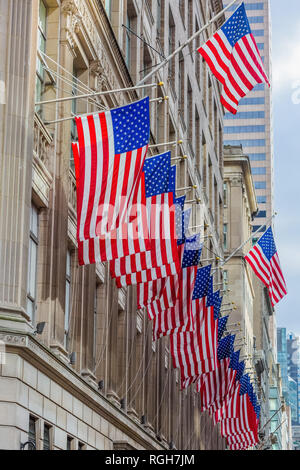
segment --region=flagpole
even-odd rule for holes
[[[149,88],[158,86],[162,87],[164,85],[163,81],[158,83],[153,83],[146,85],[137,85],[133,87],[123,88],[111,90],[107,90],[98,92],[88,93],[89,94],[74,95],[57,99],[53,99],[44,101],[36,102],[34,106],[38,106],[46,104],[57,103],[74,100],[81,99],[91,98],[94,97],[107,95],[115,93],[132,91],[142,89],[149,87]]]
[[[262,225],[253,233],[252,233],[250,237],[240,245],[237,249],[233,251],[233,253],[221,263],[221,266],[223,266],[238,252],[254,237],[257,233],[259,233],[262,228],[268,225],[277,214],[275,212],[270,219],[268,219],[267,223],[266,223]]]
[[[141,80],[139,81],[137,85],[140,85],[147,81],[150,77],[163,67],[176,55],[185,47],[189,44],[196,38],[204,31],[214,22],[222,16],[229,8],[235,4],[238,0],[234,0],[229,4],[220,12],[216,15],[205,25],[199,30],[194,33],[187,41],[180,46],[172,53],[168,56],[159,64],[147,75]]]

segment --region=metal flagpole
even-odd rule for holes
[[[42,101],[35,103],[35,106],[53,103],[63,102],[73,100],[93,97],[102,96],[114,93],[123,92],[133,91],[139,89],[147,88],[148,87],[162,86],[164,85],[163,81],[158,83],[153,83],[146,85],[138,85],[133,87],[123,88],[112,90],[108,90],[99,92],[95,92],[87,94],[76,95],[62,98],[58,99]]]
[[[78,115],[74,114],[71,116],[50,121],[46,121],[45,120],[44,125],[50,125],[56,123],[72,120],[76,118],[77,117],[85,117],[100,112],[108,111],[111,109],[109,108],[103,108],[102,110],[98,111],[90,111],[89,113],[83,114]],[[150,104],[158,100],[159,99],[151,99],[149,100]],[[156,147],[158,145],[154,145],[151,147]],[[158,98],[161,99],[163,102],[164,98],[163,98]],[[96,103],[95,103],[96,106],[100,104]],[[158,144],[161,145],[165,145],[163,144]],[[81,97],[84,95],[80,95]],[[150,149],[151,146],[149,146]],[[181,140],[180,143],[182,142]]]
[[[187,41],[180,46],[172,53],[167,57],[159,64],[147,75],[136,85],[140,85],[147,81],[148,79],[165,65],[186,46],[189,44],[196,38],[204,31],[214,22],[218,19],[233,5],[238,1],[234,0],[229,4],[220,12],[216,15],[205,25],[199,30],[192,35]]]

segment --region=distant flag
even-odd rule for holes
[[[163,311],[154,317],[153,322],[153,340],[157,339],[163,336],[170,335],[176,332],[183,331],[193,331],[194,326],[191,303],[192,305],[192,296],[196,278],[197,270],[202,249],[202,244],[200,240],[200,234],[187,238],[184,247],[184,251],[181,268],[179,272],[178,283],[178,296],[173,307]]]
[[[221,97],[221,101],[225,108],[232,113],[236,114],[240,99],[246,95],[259,83],[266,83],[270,86],[269,81],[264,70],[263,63],[246,14],[244,3],[242,3],[233,14],[213,36],[198,51],[206,61],[212,72],[223,85],[223,89]]]
[[[287,289],[284,277],[280,265],[280,263],[271,226],[268,229],[245,257],[245,259],[250,265],[258,277],[268,289],[268,290],[272,305],[275,306],[287,293]]]
[[[206,303],[207,288],[210,278],[211,265],[198,269],[193,293],[192,310],[194,321],[194,331],[178,332],[174,332],[170,337],[170,346],[173,363],[174,368],[180,368],[181,372],[181,380],[182,388],[188,387],[199,374],[210,371],[215,369],[217,357],[217,324],[214,320],[212,307],[207,308]]]

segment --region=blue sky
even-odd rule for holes
[[[270,0],[272,19],[272,32],[273,92],[274,155],[275,159],[275,209],[278,213],[275,222],[275,232],[277,248],[288,289],[288,296],[279,303],[276,309],[277,313],[277,326],[285,327],[296,334],[300,335],[300,308],[297,295],[300,294],[300,181],[300,45],[300,0]]]

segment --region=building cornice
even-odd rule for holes
[[[68,365],[56,356],[51,350],[41,343],[31,334],[25,334],[15,330],[2,328],[0,331],[0,340],[5,346],[6,353],[13,353],[17,354],[57,383],[76,398],[92,409],[101,416],[113,425],[126,434],[138,444],[146,449],[159,450],[165,450],[165,446],[157,441],[147,434],[141,425],[139,425],[105,397],[98,392],[80,375]]]

